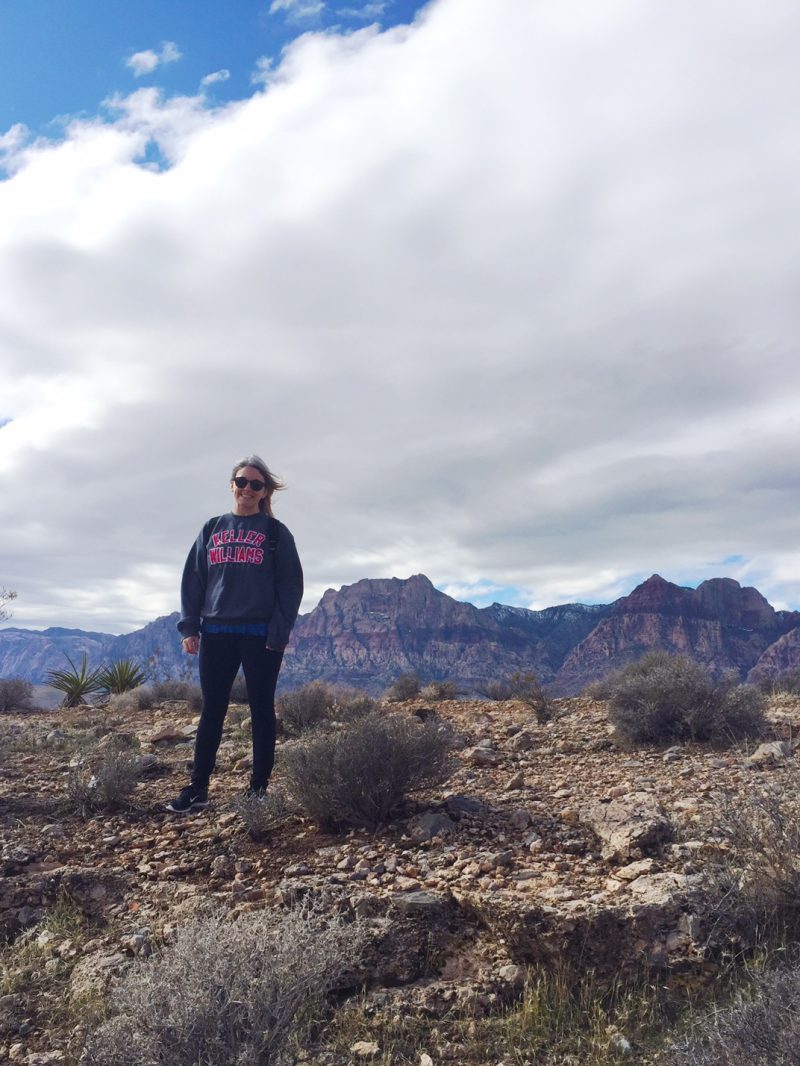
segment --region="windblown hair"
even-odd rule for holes
[[[239,470],[248,466],[258,469],[265,483],[267,496],[259,502],[259,510],[271,516],[273,515],[271,501],[273,493],[286,487],[284,483],[270,471],[263,459],[256,455],[250,455],[243,458],[234,465],[231,475],[231,482],[237,475]]]

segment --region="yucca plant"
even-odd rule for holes
[[[99,668],[89,671],[87,654],[84,652],[80,669],[77,668],[69,656],[65,655],[72,670],[50,671],[48,675],[47,684],[65,694],[61,706],[66,707],[75,707],[84,704],[87,696],[102,691],[104,687],[99,677],[103,671]]]
[[[118,694],[132,690],[143,684],[146,680],[146,671],[133,660],[125,659],[116,662],[100,671],[98,678],[103,691],[112,694]]]

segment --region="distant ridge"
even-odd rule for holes
[[[456,600],[436,589],[427,577],[365,579],[325,593],[316,608],[299,619],[287,652],[281,680],[285,689],[318,679],[380,692],[402,672],[417,672],[423,680],[450,679],[467,692],[479,691],[487,682],[520,671],[535,671],[554,693],[575,694],[591,681],[655,648],[688,655],[716,670],[733,670],[742,678],[761,679],[800,665],[800,612],[775,611],[759,591],[728,578],[709,579],[695,589],[675,585],[656,574],[610,605],[563,604],[537,611],[495,603],[485,609]],[[57,627],[39,631],[11,628],[0,630],[0,677],[20,677],[42,684],[49,670],[64,668],[66,653],[75,660],[86,651],[92,664],[103,665],[121,658],[154,659],[160,676],[177,676],[193,665],[181,654],[175,614],[160,617],[134,633],[118,636]]]

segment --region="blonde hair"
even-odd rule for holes
[[[286,487],[284,483],[270,471],[263,459],[256,455],[248,455],[234,465],[231,475],[231,483],[242,468],[249,466],[258,469],[265,483],[267,496],[259,501],[259,509],[268,515],[273,516],[271,501],[273,493]]]

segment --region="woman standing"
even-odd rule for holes
[[[208,787],[221,737],[233,683],[241,665],[244,673],[251,714],[253,761],[249,792],[260,795],[265,790],[273,767],[276,730],[274,693],[285,647],[297,616],[303,592],[302,570],[291,532],[272,516],[271,497],[282,485],[258,456],[250,455],[236,464],[231,475],[232,511],[207,521],[190,551],[184,569],[181,588],[181,618],[178,624],[184,653],[198,654],[203,706],[195,744],[194,764],[190,783],[166,808],[179,814],[208,805]]]

